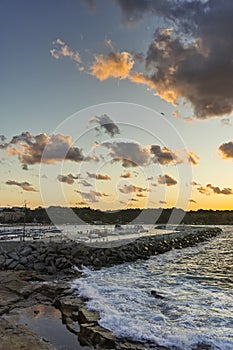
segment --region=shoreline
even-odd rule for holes
[[[98,325],[99,317],[98,313],[87,310],[85,306],[85,300],[74,295],[74,291],[70,287],[70,282],[80,276],[80,272],[72,267],[73,265],[82,266],[80,265],[91,266],[95,269],[138,259],[147,259],[152,255],[160,254],[175,248],[179,249],[199,243],[221,233],[219,228],[207,228],[204,230],[196,229],[195,232],[179,232],[161,237],[142,237],[123,246],[111,248],[101,248],[81,246],[81,249],[72,242],[52,243],[46,245],[41,242],[22,243],[18,246],[9,244],[4,247],[1,243],[0,264],[5,269],[0,272],[1,279],[0,328],[0,334],[4,334],[4,329],[8,329],[7,337],[12,334],[16,342],[20,341],[19,330],[24,336],[24,342],[33,350],[50,350],[55,349],[50,344],[30,335],[30,326],[25,329],[18,325],[13,320],[11,325],[6,325],[10,320],[4,320],[4,316],[8,315],[11,310],[19,309],[24,310],[37,304],[54,306],[61,311],[62,321],[70,332],[74,333],[78,338],[81,345],[85,345],[92,349],[94,345],[97,349],[129,349],[142,350],[146,349],[145,345],[126,339],[118,339],[109,331]],[[168,350],[170,349],[153,344],[149,349]],[[26,262],[25,257],[30,257],[30,252],[34,259],[33,266],[29,258]],[[14,349],[13,345],[11,350],[19,349],[19,343]],[[23,266],[23,270],[18,268],[19,265]],[[4,344],[4,338],[0,341]],[[47,260],[47,265],[43,264]]]

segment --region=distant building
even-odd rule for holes
[[[16,222],[23,218],[24,216],[24,212],[20,211],[7,210],[3,210],[1,211],[0,212],[0,221],[1,223],[12,222]]]

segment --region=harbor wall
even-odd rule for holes
[[[132,261],[139,259],[147,259],[152,256],[166,252],[173,249],[181,249],[190,246],[192,246],[216,236],[223,231],[219,228],[215,227],[211,228],[203,228],[191,229],[170,233],[152,235],[145,236],[132,240],[118,240],[118,246],[113,246],[107,241],[104,246],[97,242],[94,242],[89,245],[72,241],[48,242],[42,240],[38,241],[18,242],[0,242],[0,269],[27,270],[34,270],[43,273],[54,274],[58,272],[72,267],[91,266],[98,269],[99,268]]]

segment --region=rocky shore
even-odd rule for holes
[[[30,306],[41,304],[46,305],[52,305],[60,310],[62,320],[70,332],[74,333],[78,338],[81,345],[87,346],[91,349],[125,349],[144,350],[145,348],[165,350],[167,348],[156,346],[151,344],[146,346],[139,343],[135,343],[128,339],[117,339],[107,330],[100,327],[98,323],[99,314],[85,309],[85,300],[79,298],[73,294],[68,282],[80,275],[79,271],[72,266],[91,266],[96,269],[138,259],[147,259],[152,255],[160,254],[172,249],[179,249],[199,243],[217,235],[222,231],[218,228],[208,228],[202,229],[198,228],[187,232],[177,232],[173,234],[143,237],[118,247],[100,247],[78,244],[72,241],[54,242],[0,242],[0,276],[1,280],[0,291],[0,338],[0,350],[7,349],[13,350],[27,348],[34,350],[53,350],[53,346],[44,340],[36,337],[28,327],[17,324],[11,316],[11,310],[22,310]]]
[[[98,247],[98,242],[93,245],[89,245],[78,243],[73,241],[48,242],[41,240],[42,241],[20,242],[2,242],[0,245],[0,269],[17,270],[33,270],[42,273],[54,274],[65,269],[75,266],[79,267],[83,266],[91,266],[95,268],[105,267],[126,262],[134,261],[138,259],[147,259],[151,256],[163,253],[173,249],[180,249],[191,246],[215,236],[221,232],[221,228],[207,228],[203,229],[193,229],[186,232],[177,232],[164,235],[144,236],[130,242],[122,241],[124,244],[114,247]]]

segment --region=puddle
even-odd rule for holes
[[[20,309],[17,318],[17,323],[28,326],[32,330],[42,338],[45,339],[54,346],[56,350],[91,350],[91,348],[86,346],[81,346],[76,335],[70,332],[62,322],[61,318],[61,314],[59,310],[51,306],[39,304],[25,309]]]

